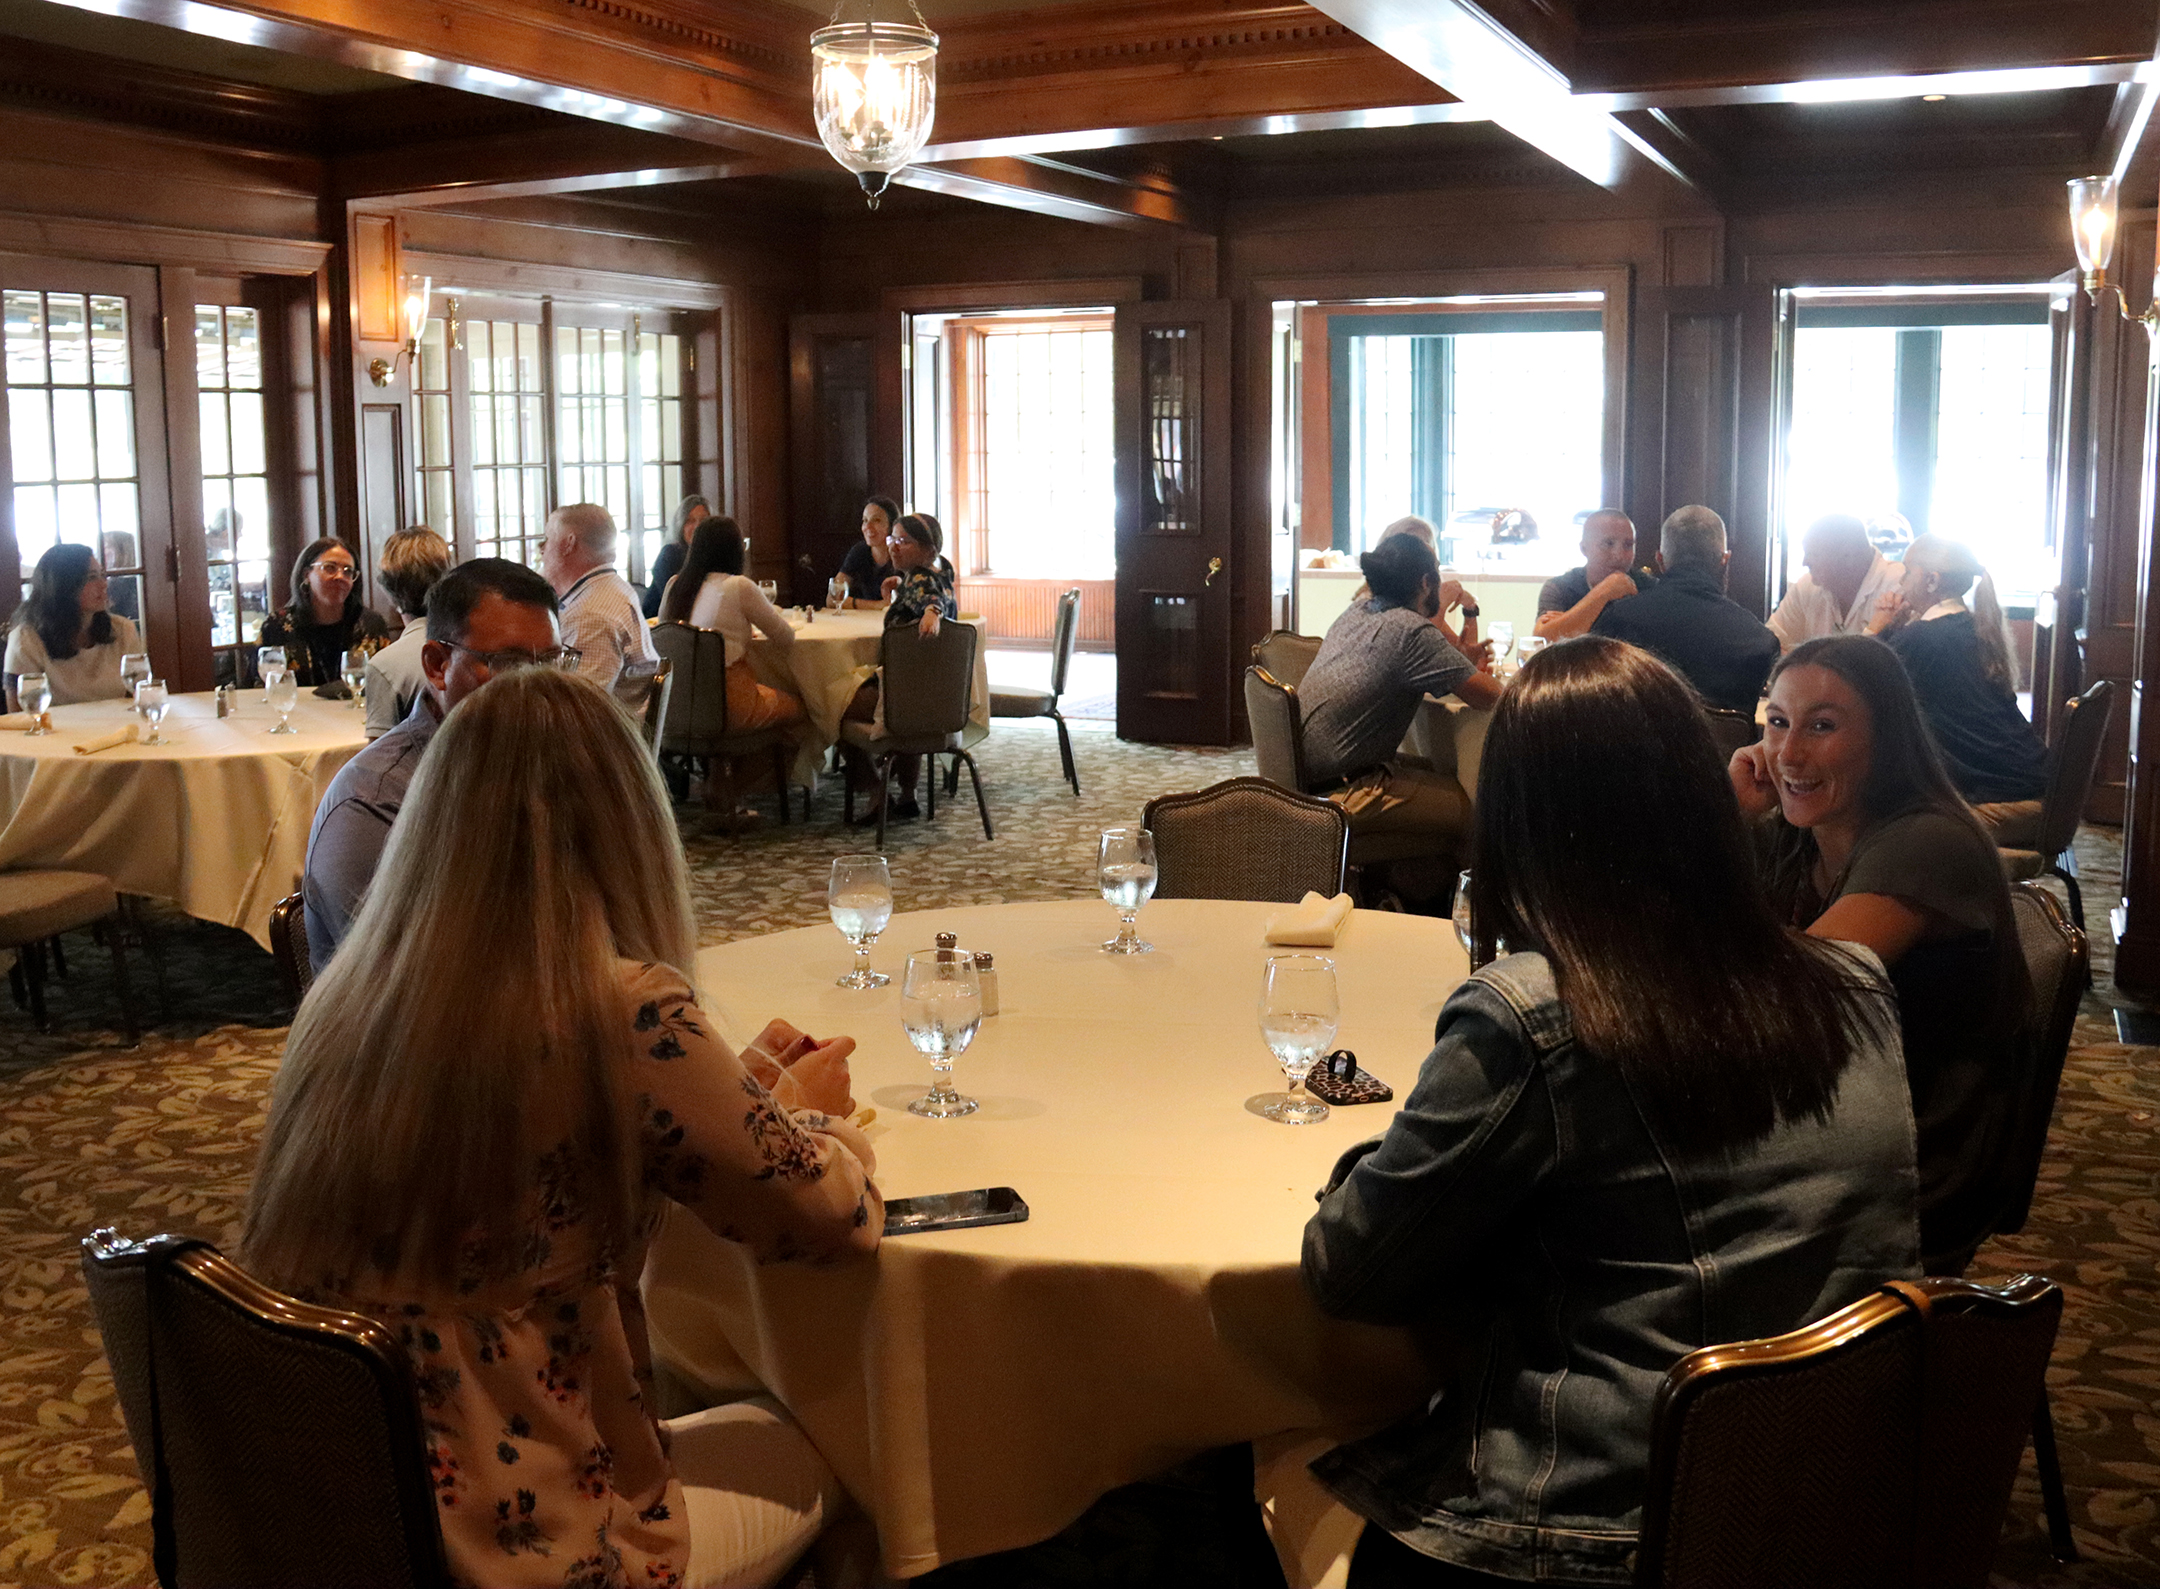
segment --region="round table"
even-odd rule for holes
[[[1182,900],[1150,903],[1139,922],[1156,953],[1127,959],[1101,953],[1116,916],[1098,900],[938,910],[896,917],[872,958],[896,983],[864,994],[834,987],[851,954],[831,927],[772,934],[704,951],[697,966],[707,1010],[738,1046],[774,1015],[821,1035],[852,1034],[855,1100],[873,1106],[878,1184],[888,1197],[1011,1184],[1031,1206],[1027,1223],[888,1239],[875,1261],[829,1269],[756,1265],[682,1211],[672,1209],[645,1271],[655,1361],[706,1396],[761,1383],[789,1406],[878,1525],[887,1570],[900,1576],[1049,1537],[1103,1493],[1216,1444],[1370,1426],[1418,1405],[1431,1379],[1404,1333],[1323,1319],[1298,1278],[1301,1231],[1339,1153],[1388,1126],[1391,1105],[1339,1108],[1316,1126],[1282,1126],[1253,1113],[1252,1100],[1283,1085],[1256,1024],[1266,919],[1284,906]],[[1339,1040],[1403,1097],[1430,1047],[1437,1012],[1468,966],[1446,922],[1357,910],[1335,947],[1343,1012]],[[972,1117],[930,1122],[905,1112],[929,1077],[898,1025],[898,971],[941,930],[997,955],[1002,1007],[955,1066],[954,1084],[983,1104]]]
[[[785,652],[758,638],[748,648],[752,669],[761,682],[797,695],[803,702],[810,732],[799,745],[793,776],[795,783],[813,787],[827,749],[838,739],[843,715],[862,682],[878,664],[885,614],[873,610],[819,611],[806,622],[798,609],[787,609],[795,641]],[[970,699],[970,721],[984,729],[989,727],[988,638],[986,622],[973,617],[979,636]]]
[[[241,928],[267,948],[271,906],[299,887],[314,810],[337,771],[365,745],[362,713],[356,704],[320,700],[304,690],[291,719],[295,735],[272,735],[276,718],[258,689],[235,694],[236,715],[219,720],[211,693],[174,695],[161,731],[169,746],[126,745],[83,756],[73,747],[133,722],[149,728],[119,699],[55,707],[51,735],[0,732],[0,869],[65,868],[104,874],[121,891],[173,900],[191,916]]]

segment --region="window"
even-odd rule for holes
[[[628,516],[630,449],[624,330],[558,326],[556,332],[557,440],[560,458],[559,503],[596,503],[608,508],[623,533],[618,542],[618,566],[628,572],[633,525]]]
[[[641,485],[638,520],[639,570],[649,569],[665,543],[673,515],[683,495],[684,437],[681,339],[678,335],[641,332],[638,337],[639,428]]]
[[[474,553],[478,556],[499,556],[537,567],[546,514],[546,450],[543,426],[545,391],[538,324],[480,319],[463,327],[469,384]]]
[[[261,316],[255,308],[198,303],[194,314],[203,504],[213,651],[233,653],[230,674],[221,665],[218,677],[247,677],[237,653],[252,646],[269,611],[270,516]]]

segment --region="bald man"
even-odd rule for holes
[[[1803,544],[1804,575],[1791,586],[1768,623],[1786,651],[1809,639],[1865,632],[1880,595],[1899,588],[1902,566],[1882,555],[1870,542],[1864,522],[1853,515],[1833,514],[1816,520],[1807,530]]]
[[[594,503],[560,507],[547,520],[542,546],[542,571],[560,599],[563,643],[582,653],[578,672],[609,690],[633,713],[641,711],[660,663],[635,592],[616,569],[617,529],[607,509]]]
[[[1636,598],[1612,604],[1602,613],[1592,632],[1633,643],[1659,656],[1693,686],[1706,704],[1752,714],[1780,648],[1776,638],[1758,618],[1725,595],[1729,553],[1725,523],[1715,511],[1698,504],[1676,509],[1661,525],[1656,584]]]
[[[1602,508],[1585,519],[1581,544],[1586,564],[1547,581],[1540,590],[1534,634],[1554,642],[1588,633],[1608,604],[1632,596],[1650,581],[1635,572],[1636,530],[1626,513]]]

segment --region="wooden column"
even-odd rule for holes
[[[2121,897],[2110,918],[2116,946],[2115,979],[2119,991],[2145,1002],[2160,1002],[2160,708],[2152,696],[2160,690],[2160,614],[2154,606],[2160,595],[2160,535],[2156,535],[2156,507],[2160,507],[2160,338],[2148,339],[2138,515],[2135,668],[2129,691],[2129,744]]]

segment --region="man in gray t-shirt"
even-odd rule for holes
[[[1469,797],[1456,778],[1398,751],[1424,697],[1451,692],[1473,706],[1491,707],[1502,687],[1452,646],[1431,620],[1443,607],[1443,593],[1433,550],[1411,536],[1386,539],[1360,560],[1373,596],[1348,608],[1330,628],[1299,689],[1308,790],[1341,804],[1357,839],[1389,838],[1374,859],[1423,860],[1432,864],[1391,868],[1390,884],[1416,900],[1440,895],[1451,880],[1469,820]]]

